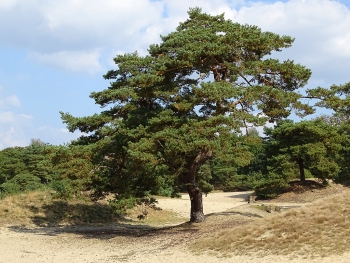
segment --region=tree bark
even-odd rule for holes
[[[194,186],[195,185],[187,185],[187,190],[189,194],[191,203],[190,220],[190,222],[194,222],[197,223],[201,222],[205,220],[205,218],[203,210],[202,193],[199,188]]]
[[[304,164],[303,159],[298,159],[299,168],[300,172],[300,181],[304,181],[306,180],[305,175]]]
[[[196,157],[189,162],[188,167],[188,172],[180,178],[182,182],[186,184],[186,186],[190,199],[191,203],[190,218],[190,222],[194,222],[198,223],[205,220],[203,209],[202,194],[201,190],[196,185],[195,179],[197,171],[198,165],[202,164],[208,160],[212,155],[212,151],[208,151],[202,150]]]

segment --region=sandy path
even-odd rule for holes
[[[210,255],[194,255],[188,251],[184,245],[180,242],[172,243],[171,238],[167,241],[156,235],[158,234],[145,236],[136,232],[119,232],[117,228],[101,229],[97,233],[95,228],[93,231],[86,230],[74,233],[70,230],[64,229],[38,228],[30,229],[9,227],[5,228],[0,228],[0,263],[52,263],[113,262],[176,263],[184,262],[188,263],[207,262],[239,262],[243,263],[254,262],[264,263],[271,262],[309,262],[313,263],[320,262],[330,263],[333,262],[350,262],[350,253],[340,256],[335,256],[322,259],[318,258],[314,260],[271,256],[262,258],[257,255],[256,257],[246,256],[236,256],[229,258],[220,258]],[[206,214],[224,211],[230,208],[241,205],[245,203],[245,199],[249,192],[239,193],[218,193],[210,194],[204,198],[204,209]],[[189,217],[189,201],[187,195],[180,199],[159,199],[159,205],[164,209],[170,209],[186,217]]]
[[[211,193],[207,195],[208,196],[203,195],[203,206],[204,214],[208,214],[220,212],[225,211],[231,208],[239,206],[246,203],[246,198],[253,192],[248,191],[246,192],[227,192]],[[162,199],[162,198],[158,200],[159,206],[163,209],[172,211],[184,217],[189,219],[190,211],[190,200],[188,194],[183,194],[182,198]]]

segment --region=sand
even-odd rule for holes
[[[208,254],[195,255],[187,249],[186,243],[171,236],[167,239],[156,234],[145,235],[134,226],[130,228],[125,228],[114,226],[75,228],[30,228],[9,226],[0,228],[0,263],[36,263],[47,262],[58,263],[67,262],[72,263],[91,262],[112,262],[177,263],[184,262],[188,263],[209,262],[238,262],[243,263],[254,262],[258,263],[271,262],[323,262],[327,263],[336,262],[350,262],[350,252],[340,256],[333,256],[325,258],[304,259],[287,256],[274,256],[262,257],[258,255],[242,256],[234,256],[223,258]],[[204,198],[204,210],[205,214],[221,212],[245,204],[248,192],[232,192],[228,193],[213,193]],[[181,199],[159,199],[159,206],[165,209],[171,210],[185,217],[189,217],[189,201],[186,195]]]

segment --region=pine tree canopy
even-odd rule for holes
[[[241,152],[232,146],[242,128],[251,125],[262,125],[268,120],[272,122],[279,119],[288,117],[292,111],[302,116],[313,112],[312,107],[301,103],[299,89],[306,84],[311,74],[310,70],[290,60],[282,61],[271,58],[274,51],[278,52],[285,48],[290,48],[294,40],[290,37],[262,31],[256,26],[238,24],[224,18],[224,14],[213,16],[202,12],[200,8],[193,8],[188,11],[189,18],[178,26],[175,31],[165,36],[161,36],[161,43],[150,45],[147,56],[141,56],[137,53],[118,55],[114,58],[116,69],[108,71],[104,78],[111,81],[107,89],[91,93],[90,97],[104,109],[101,113],[86,117],[74,117],[68,113],[61,113],[61,118],[71,132],[78,130],[87,134],[78,139],[81,144],[97,144],[100,155],[99,162],[110,168],[105,170],[107,181],[99,180],[112,185],[119,185],[122,180],[124,189],[145,189],[153,186],[158,182],[154,174],[176,178],[187,184],[195,184],[195,178],[198,167],[214,155],[234,165]]]

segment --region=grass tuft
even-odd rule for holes
[[[258,253],[263,255],[274,254],[278,255],[295,254],[302,256],[327,256],[333,254],[340,254],[350,250],[348,245],[350,242],[350,214],[345,211],[350,211],[350,191],[348,190],[339,194],[316,201],[299,208],[292,209],[275,215],[251,222],[247,224],[219,232],[212,236],[203,238],[193,244],[192,249],[196,251],[204,251],[206,250],[219,252],[225,254],[229,253],[234,254],[243,254]]]

